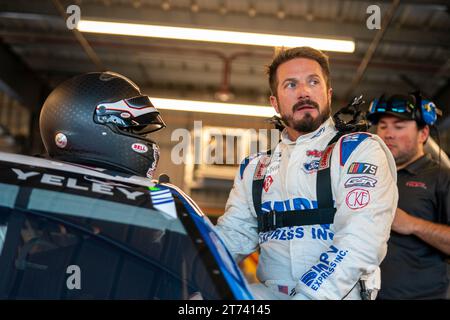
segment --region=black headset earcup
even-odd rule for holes
[[[414,119],[419,124],[425,124],[423,118],[422,102],[422,98],[419,92],[412,92],[411,95],[413,99],[414,103],[414,111],[413,109]]]

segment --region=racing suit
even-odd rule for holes
[[[254,297],[262,299],[305,299],[361,299],[359,280],[377,273],[387,250],[387,244],[398,198],[395,162],[389,150],[378,136],[367,133],[355,133],[342,136],[336,143],[331,158],[330,168],[333,200],[336,208],[334,222],[330,224],[282,227],[275,230],[258,233],[257,220],[252,197],[252,184],[261,154],[245,159],[236,175],[233,188],[227,201],[225,214],[218,219],[216,229],[236,260],[242,258],[260,248],[260,253],[257,276],[261,283],[254,286]],[[280,142],[273,152],[266,170],[262,193],[262,215],[272,210],[281,211],[313,209],[317,207],[316,176],[320,157],[327,144],[337,133],[331,117],[315,131],[301,136],[295,141],[291,141],[284,130]]]

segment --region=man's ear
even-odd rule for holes
[[[275,96],[271,95],[270,98],[270,102],[271,104],[274,108],[277,113],[280,114],[279,108],[278,104],[277,99]]]
[[[425,127],[419,130],[419,142],[423,144],[426,142],[429,136],[430,132],[430,128],[427,124]]]
[[[329,88],[327,94],[328,92],[328,100],[330,104],[331,107],[332,96],[333,92],[333,89],[331,87]]]

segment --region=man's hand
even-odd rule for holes
[[[416,218],[412,216],[403,210],[397,207],[395,216],[392,225],[392,230],[398,233],[405,235],[409,235],[414,233],[416,225],[421,222]]]

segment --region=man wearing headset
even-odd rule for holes
[[[449,282],[446,259],[450,253],[450,170],[441,166],[424,152],[424,145],[429,136],[430,128],[436,121],[438,109],[432,102],[423,98],[417,92],[409,95],[394,95],[387,98],[382,97],[373,101],[370,107],[368,118],[373,124],[377,124],[377,133],[384,141],[392,153],[397,164],[398,178],[399,202],[392,228],[387,255],[381,266],[381,288],[378,299],[445,299]]]

